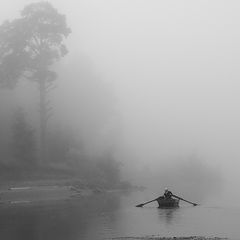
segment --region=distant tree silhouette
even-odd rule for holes
[[[113,187],[117,185],[120,181],[120,171],[121,163],[115,160],[114,158],[112,149],[107,151],[103,154],[102,159],[99,159],[98,162],[97,166],[99,170],[102,174],[102,180],[103,178],[106,182],[106,184]]]
[[[51,109],[47,95],[49,91],[53,88],[54,81],[56,78],[56,73],[49,68],[68,52],[63,41],[70,33],[70,29],[66,26],[65,16],[61,14],[48,2],[40,2],[27,5],[21,13],[21,17],[12,21],[5,21],[0,27],[0,82],[1,86],[11,88],[15,87],[17,82],[22,79],[27,79],[38,84],[40,95],[40,141],[41,145],[40,149],[41,159],[44,163],[46,159],[46,135],[47,121],[51,114]]]
[[[48,149],[47,149],[49,157],[49,162],[56,163],[66,163],[68,153],[69,153],[72,140],[70,135],[66,132],[60,131],[51,131],[49,135],[48,136]]]
[[[12,153],[14,158],[17,162],[17,165],[22,165],[25,167],[30,168],[36,164],[36,158],[34,132],[32,128],[30,127],[25,118],[25,114],[22,108],[18,108],[15,113],[14,116],[13,130],[12,143]]]

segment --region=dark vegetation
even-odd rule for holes
[[[114,142],[94,156],[86,150],[86,136],[93,135],[97,132],[94,127],[100,130],[107,122],[110,115],[115,113],[111,110],[115,107],[109,105],[112,99],[101,80],[91,82],[93,88],[79,89],[79,93],[91,96],[80,103],[83,119],[87,109],[93,114],[88,117],[88,122],[92,123],[88,129],[83,126],[87,133],[78,135],[66,127],[60,128],[51,126],[58,126],[57,120],[53,120],[50,128],[48,123],[53,114],[54,107],[51,103],[50,93],[54,88],[56,80],[63,75],[66,82],[70,78],[65,72],[71,72],[71,66],[67,66],[68,71],[63,72],[56,70],[60,61],[68,52],[64,41],[72,31],[67,25],[65,16],[61,14],[48,2],[31,3],[23,9],[19,18],[11,21],[5,21],[0,27],[0,81],[2,93],[6,91],[10,94],[18,89],[18,83],[25,81],[29,84],[34,84],[38,92],[37,98],[39,103],[35,109],[35,114],[39,115],[39,121],[32,121],[29,117],[33,113],[26,110],[16,102],[14,111],[9,107],[9,111],[5,112],[0,110],[0,126],[1,130],[0,143],[0,177],[1,183],[12,181],[20,182],[28,180],[75,179],[78,184],[103,187],[103,188],[130,187],[129,183],[120,183],[120,165],[114,158]],[[103,101],[100,107],[94,105],[94,98],[101,100],[101,93],[107,101]],[[86,72],[82,76],[75,75],[70,77],[77,81],[81,77],[84,82],[86,78]],[[2,94],[5,106],[6,110],[9,105]],[[81,65],[82,72],[87,70]]]

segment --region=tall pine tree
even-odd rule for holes
[[[51,114],[51,109],[47,95],[49,91],[53,88],[53,83],[57,76],[55,72],[51,70],[51,66],[62,57],[67,54],[67,50],[63,40],[69,35],[70,31],[66,24],[65,16],[61,14],[49,3],[44,1],[42,2],[32,3],[26,6],[21,13],[20,18],[10,21],[4,22],[0,27],[0,84],[1,86],[10,88],[15,86],[18,80],[23,79],[27,79],[37,84],[39,89],[40,107],[40,155],[43,163],[47,160],[46,151],[46,141],[47,121]]]

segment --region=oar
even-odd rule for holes
[[[153,202],[157,200],[159,198],[152,200],[138,205],[135,206],[137,207],[142,207],[147,204]]]
[[[195,206],[197,206],[199,204],[191,202],[180,197],[175,195],[171,195],[174,197],[186,202],[194,205]]]

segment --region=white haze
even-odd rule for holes
[[[72,34],[66,42],[70,54],[60,63],[66,66],[74,61],[74,57],[78,54],[89,58],[96,74],[107,82],[114,88],[116,99],[115,105],[121,122],[121,134],[122,142],[118,152],[118,157],[124,164],[127,178],[141,180],[142,185],[147,183],[143,179],[153,182],[157,179],[157,175],[165,171],[169,175],[177,173],[180,165],[186,166],[191,156],[205,169],[210,169],[223,180],[219,182],[228,194],[238,188],[240,161],[239,143],[240,139],[240,67],[240,17],[239,13],[240,5],[239,1],[205,0],[198,1],[184,0],[179,1],[143,0],[87,0],[81,1],[71,0],[65,1],[55,0],[50,1],[62,13],[66,14],[67,21],[72,30]],[[59,81],[59,91],[56,90],[57,99],[66,99],[66,106],[74,105],[78,101],[76,89],[81,87],[80,82]],[[25,4],[32,2],[27,0],[9,0],[1,5],[1,20],[12,18],[16,17]],[[69,124],[77,128],[78,120],[75,109],[68,108],[65,113],[63,106],[61,111],[71,117],[65,119]],[[178,184],[171,182],[170,186],[177,190]],[[160,188],[167,184],[166,179],[164,183],[158,183]],[[76,63],[71,74],[76,73]],[[220,191],[221,187],[216,184],[216,188]],[[67,96],[63,96],[65,89]],[[204,187],[208,187],[207,182]]]

